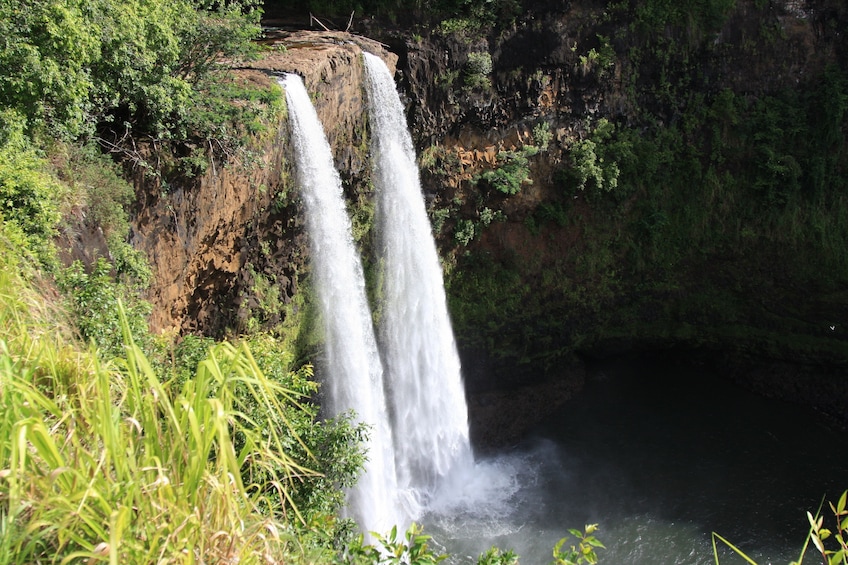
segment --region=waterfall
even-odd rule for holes
[[[421,189],[415,153],[398,93],[392,76],[380,58],[364,52],[372,143],[374,180],[377,197],[376,228],[379,234],[383,265],[383,296],[380,314],[379,337],[392,416],[398,489],[411,517],[419,516],[433,496],[438,485],[453,471],[470,468],[473,463],[468,431],[467,410],[458,354],[448,313],[441,268]]]
[[[363,530],[385,533],[394,525],[405,522],[399,511],[391,429],[388,420],[383,382],[383,373],[366,296],[362,267],[351,236],[351,224],[345,208],[341,182],[321,123],[300,77],[290,74],[280,81],[285,90],[296,163],[297,177],[305,204],[311,249],[312,279],[315,283],[324,324],[326,356],[323,365],[331,412],[335,415],[354,408],[360,419],[372,427],[365,471],[348,495],[348,512]]]

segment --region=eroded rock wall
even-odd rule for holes
[[[268,37],[269,53],[241,74],[270,86],[279,71],[302,74],[327,132],[349,201],[355,210],[368,200],[367,123],[362,89],[361,48],[379,54],[397,69],[422,164],[422,177],[452,289],[454,314],[464,322],[459,337],[478,441],[515,436],[539,414],[539,398],[559,402],[579,387],[583,369],[574,354],[602,355],[642,348],[693,347],[710,351],[734,349],[727,359],[728,371],[776,355],[783,364],[800,358],[812,368],[820,360],[838,368],[848,336],[828,329],[836,318],[848,316],[848,304],[838,292],[814,299],[772,266],[781,260],[778,249],[773,262],[713,252],[681,264],[645,267],[638,250],[617,249],[616,234],[641,224],[650,238],[650,211],[639,210],[646,188],[606,207],[578,192],[564,194],[561,174],[570,172],[569,154],[577,142],[588,139],[601,117],[624,127],[644,128],[678,124],[692,94],[710,98],[725,89],[750,100],[802,84],[829,65],[848,66],[848,41],[843,26],[848,14],[835,0],[771,1],[739,0],[718,24],[642,29],[621,18],[638,3],[613,3],[623,11],[613,15],[605,2],[558,2],[539,0],[512,24],[491,34],[437,32],[436,27],[398,30],[374,21],[361,25],[384,44],[343,33],[286,33]],[[276,136],[263,140],[260,163],[213,168],[199,180],[166,189],[154,182],[145,182],[135,226],[135,243],[150,256],[156,281],[150,295],[155,307],[154,327],[219,335],[239,331],[263,299],[255,289],[259,278],[276,285],[285,301],[298,293],[297,283],[308,268],[308,248],[290,167],[285,122]],[[537,127],[548,137],[544,148],[527,156],[528,177],[514,194],[504,194],[479,181],[480,175],[504,167],[504,156],[540,144]],[[474,286],[475,269],[499,272],[484,282],[497,287]],[[829,397],[848,398],[843,381],[827,380],[839,389]],[[806,368],[781,383],[803,381]],[[817,404],[816,393],[805,387],[807,402]],[[665,268],[678,273],[674,281],[663,280]],[[466,308],[484,313],[479,320],[465,315]],[[462,284],[472,289],[474,299],[460,293]],[[552,216],[540,225],[540,210]],[[794,339],[801,349],[783,347]]]
[[[255,291],[258,276],[276,288],[282,300],[289,300],[297,291],[298,274],[307,269],[308,252],[297,190],[292,181],[287,125],[282,121],[276,134],[257,140],[250,162],[213,163],[202,177],[166,186],[157,178],[138,176],[139,196],[132,234],[133,245],[147,254],[153,271],[153,284],[147,297],[154,306],[151,325],[155,331],[196,332],[215,336],[243,331],[246,319],[262,300]],[[280,72],[300,73],[315,102],[315,107],[325,128],[347,191],[352,194],[361,190],[368,173],[361,51],[365,49],[380,56],[393,68],[397,58],[377,42],[343,33],[302,33],[280,33],[268,38],[269,50],[262,60],[237,72],[241,77],[272,89]],[[262,320],[270,325],[280,320]]]
[[[848,319],[844,294],[816,274],[816,267],[794,250],[765,238],[743,250],[750,233],[740,229],[730,242],[686,254],[700,243],[681,241],[680,260],[646,267],[642,253],[650,254],[651,237],[668,237],[657,224],[670,221],[662,207],[645,210],[652,187],[643,187],[617,200],[568,188],[575,145],[588,139],[602,119],[631,130],[686,129],[683,123],[725,91],[753,107],[760,99],[799,99],[818,85],[827,69],[848,69],[848,11],[842,3],[826,0],[760,2],[739,0],[722,13],[689,14],[703,19],[659,25],[638,10],[651,3],[537,2],[512,25],[487,35],[426,30],[418,34],[380,37],[400,53],[399,66],[409,98],[409,116],[422,158],[424,188],[439,218],[441,249],[456,270],[450,275],[467,380],[472,389],[520,387],[558,376],[573,354],[602,356],[643,349],[683,348],[698,351],[739,382],[763,392],[815,405],[840,421],[847,422],[848,383],[842,377],[848,356],[848,335],[830,320]],[[543,124],[551,136],[546,149],[528,157],[528,177],[513,195],[497,191],[481,175],[509,167],[510,154],[537,143],[533,130]],[[778,206],[764,202],[736,218],[722,202],[701,202],[696,187],[690,206],[717,206],[714,221],[758,222]],[[764,158],[755,145],[743,168]],[[721,116],[706,118],[698,127],[718,127]],[[696,168],[716,165],[702,155]],[[480,77],[480,63],[486,57],[491,64]],[[627,231],[642,234],[628,241]],[[764,365],[782,370],[753,370]]]

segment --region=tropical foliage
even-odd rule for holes
[[[362,463],[364,432],[343,419],[314,426],[317,410],[307,396],[315,387],[309,368],[286,371],[280,353],[260,340],[254,342],[263,371],[247,343],[208,343],[174,352],[169,361],[152,358],[137,344],[120,300],[113,304],[120,340],[121,352],[114,357],[103,350],[82,347],[75,341],[71,319],[57,302],[48,300],[33,286],[48,284],[5,238],[0,238],[2,267],[0,277],[0,413],[0,563],[28,563],[77,559],[126,563],[220,561],[235,559],[250,563],[263,563],[328,551],[348,529],[334,517],[342,501],[341,486],[353,483]],[[321,523],[321,535],[305,535],[316,528]],[[93,318],[88,327],[105,323]]]
[[[5,231],[23,246],[46,263],[51,261],[50,241],[54,235],[60,217],[59,200],[64,189],[51,173],[47,162],[29,142],[24,133],[24,120],[18,113],[7,109],[0,112],[0,218],[5,219]]]
[[[52,136],[73,138],[92,133],[99,124],[109,123],[117,132],[129,128],[138,134],[179,135],[196,99],[198,87],[219,62],[245,56],[251,49],[249,39],[259,33],[258,11],[253,1],[217,3],[185,0],[164,0],[120,2],[109,0],[93,3],[80,0],[36,0],[24,3],[4,0],[0,3],[0,27],[5,41],[0,49],[0,68],[16,71],[0,73],[0,99],[26,119],[27,132],[42,130]]]

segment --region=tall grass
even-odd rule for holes
[[[299,516],[288,494],[293,481],[315,474],[287,456],[287,446],[300,440],[288,424],[287,412],[298,409],[296,394],[264,376],[247,347],[225,343],[212,346],[192,377],[179,384],[161,379],[134,341],[121,311],[125,355],[120,360],[102,361],[95,351],[80,348],[49,325],[55,317],[44,311],[46,302],[21,275],[13,251],[0,238],[0,563],[259,563],[287,561],[300,550],[290,526]],[[275,425],[256,426],[246,414],[260,408]],[[252,484],[253,476],[275,477],[270,484]]]
[[[790,565],[802,565],[811,543],[814,547],[817,554],[813,553],[813,560],[820,561],[826,565],[848,565],[848,491],[844,491],[836,504],[829,502],[828,504],[833,515],[832,520],[833,526],[825,527],[825,518],[822,514],[822,504],[814,517],[808,510],[807,518],[810,525],[810,529],[797,560],[791,562]],[[712,532],[712,548],[716,565],[720,565],[719,554],[719,542],[750,565],[759,565],[740,549],[719,534]]]

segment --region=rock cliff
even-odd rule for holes
[[[745,193],[764,183],[762,174],[741,171],[769,167],[761,162],[771,158],[766,137],[791,140],[790,125],[765,133],[778,118],[763,111],[738,145],[704,132],[725,126],[716,101],[725,96],[747,111],[773,103],[787,113],[807,97],[814,98],[803,111],[814,120],[832,119],[840,142],[824,150],[845,156],[846,113],[843,101],[831,118],[815,93],[831,70],[848,68],[847,9],[836,2],[738,1],[716,11],[685,9],[676,22],[672,11],[648,13],[647,2],[600,6],[597,2],[540,3],[497,34],[436,33],[381,38],[398,51],[405,86],[410,94],[410,121],[418,137],[427,192],[442,212],[441,239],[445,255],[456,260],[449,281],[470,387],[516,386],[558,374],[577,355],[602,355],[641,350],[682,350],[701,357],[738,381],[765,394],[806,401],[847,423],[848,384],[843,377],[848,357],[848,343],[836,320],[848,319],[848,304],[820,241],[791,244],[769,216],[808,207],[803,198]],[[664,167],[671,174],[653,174],[646,162],[657,154],[625,155],[643,139],[654,141],[669,132],[679,136]],[[710,174],[742,177],[733,196],[707,195]],[[624,189],[626,161],[634,157],[641,162],[632,169],[674,189],[636,181]],[[495,182],[518,174],[522,150],[526,177],[511,188]],[[846,169],[844,159],[822,194],[844,184]],[[583,189],[581,174],[596,174],[595,191]],[[790,181],[785,172],[775,179],[776,191],[783,191]],[[605,154],[585,151],[606,143],[613,149]],[[846,100],[844,82],[834,99]],[[725,142],[729,156],[714,157]],[[721,225],[732,216],[738,227]]]
[[[831,185],[846,177],[846,92],[842,77],[848,67],[848,9],[833,0],[741,0],[712,11],[639,12],[640,3],[536,2],[510,24],[489,30],[435,25],[403,30],[369,18],[353,25],[371,38],[339,32],[269,32],[265,57],[239,72],[243,78],[273,87],[275,72],[301,73],[327,131],[353,212],[362,214],[363,245],[367,245],[369,195],[366,121],[359,54],[362,48],[380,55],[397,71],[420,156],[425,192],[442,254],[479,440],[515,437],[528,422],[580,388],[581,357],[639,350],[685,351],[727,370],[727,374],[766,394],[799,398],[847,422],[848,304],[841,275],[821,275],[823,263],[837,273],[841,264],[827,248],[845,247],[848,233],[837,227],[818,228],[834,236],[826,246],[799,235],[783,236],[791,205],[810,218],[812,197],[783,189],[789,181],[806,182],[792,162],[819,163],[807,154],[799,157],[781,144],[794,136],[779,114],[796,100],[802,113],[830,101],[833,142],[817,153],[833,153]],[[260,311],[259,323],[271,328],[286,316],[286,309],[268,307],[267,289],[273,287],[282,303],[295,299],[309,266],[296,188],[292,185],[284,121],[275,136],[260,140],[259,161],[212,168],[203,178],[171,187],[144,181],[135,221],[134,243],[150,256],[156,281],[151,291],[155,328],[218,335],[243,331]],[[838,208],[842,201],[825,188],[816,206]],[[836,75],[833,97],[820,84]],[[761,115],[774,122],[749,126]]]
[[[212,165],[204,176],[164,187],[159,179],[139,177],[140,195],[134,222],[133,244],[149,256],[155,280],[148,297],[154,307],[151,323],[153,329],[219,335],[244,331],[247,318],[261,305],[255,289],[260,278],[278,289],[280,300],[287,301],[297,293],[298,273],[307,268],[307,254],[296,190],[292,183],[285,120],[276,125],[277,134],[257,141],[253,162],[231,162],[225,167]],[[365,49],[384,58],[392,69],[397,58],[378,42],[349,34],[304,32],[271,34],[266,40],[269,48],[262,60],[237,72],[242,79],[275,89],[277,75],[288,72],[300,74],[310,92],[316,93],[315,106],[335,153],[336,163],[351,194],[367,174],[363,137],[365,118],[360,52]],[[269,326],[280,321],[278,310],[264,320]]]

